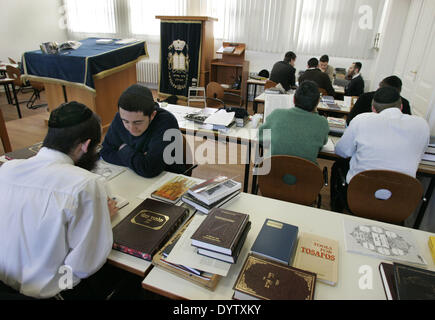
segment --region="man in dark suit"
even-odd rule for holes
[[[351,120],[359,114],[367,112],[372,112],[372,104],[373,98],[375,94],[375,90],[371,92],[368,92],[360,95],[358,99],[347,117],[347,124],[349,124]],[[391,76],[382,80],[379,84],[379,88],[388,87],[392,87],[398,90],[399,94],[401,92],[402,84],[401,79],[396,76]],[[402,113],[411,115],[411,110],[408,99],[401,97],[402,101]]]
[[[349,67],[348,71],[348,75],[347,73],[346,79],[351,80],[345,88],[345,96],[359,96],[364,93],[364,81],[360,73],[362,66],[363,65],[359,62],[355,62]]]
[[[269,79],[277,83],[280,83],[286,91],[296,88],[296,84],[295,73],[296,69],[294,68],[296,57],[295,53],[290,51],[285,54],[284,61],[280,61],[275,63],[272,69],[271,74]]]
[[[325,90],[329,96],[334,96],[335,92],[332,86],[331,80],[327,74],[321,71],[318,67],[319,62],[317,58],[311,58],[308,62],[308,68],[299,78],[299,85],[303,82],[308,80],[316,82],[319,87],[320,88]]]

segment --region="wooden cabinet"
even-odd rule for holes
[[[213,59],[211,63],[210,74],[210,82],[217,82],[225,87],[225,91],[234,93],[240,95],[244,99],[246,95],[248,74],[249,70],[249,61],[245,61],[245,44],[223,42],[223,48],[234,47],[234,51],[227,53],[218,51],[217,53],[222,55],[222,59]],[[233,88],[233,84],[240,82],[240,88]],[[230,98],[225,97],[230,101]]]

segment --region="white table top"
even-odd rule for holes
[[[249,251],[266,218],[271,218],[298,226],[300,232],[307,232],[337,240],[339,244],[339,272],[338,283],[333,287],[317,281],[315,291],[315,299],[321,300],[334,299],[344,300],[359,299],[364,299],[384,300],[385,296],[378,268],[379,263],[384,260],[368,256],[350,253],[346,252],[345,245],[343,219],[352,219],[369,222],[369,224],[376,224],[385,225],[391,228],[397,229],[401,227],[349,216],[315,208],[243,193],[222,207],[224,208],[249,214],[252,225],[237,263],[231,266],[228,276],[221,279],[214,292],[176,276],[158,267],[154,267],[145,278],[142,284],[146,289],[157,290],[161,293],[193,300],[213,300],[217,299],[226,300],[231,299],[233,294],[233,286]],[[429,235],[433,234],[417,230],[407,229],[412,231],[422,255],[428,263],[427,269],[435,270],[434,264],[427,244]],[[359,286],[359,280],[363,275],[370,276],[370,274],[359,274],[361,267],[371,271],[372,289],[361,290]]]
[[[232,140],[237,140],[245,142],[248,141],[252,142],[258,140],[257,133],[257,126],[251,121],[247,122],[244,127],[237,127],[235,124],[231,126],[227,132],[223,133],[208,129],[201,128],[201,124],[196,123],[190,120],[187,120],[183,117],[189,113],[199,112],[205,108],[189,107],[185,106],[169,104],[163,107],[161,103],[161,108],[167,110],[173,114],[176,118],[178,122],[179,128],[189,133],[197,135],[201,134],[205,136],[209,135],[220,136],[223,138],[227,137]]]

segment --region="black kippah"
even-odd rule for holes
[[[392,87],[382,87],[384,88],[379,88],[376,92],[374,96],[374,101],[381,104],[389,104],[397,102],[400,98],[401,98],[398,90]]]
[[[135,109],[138,108],[142,110],[153,110],[159,105],[154,101],[152,93],[150,89],[144,86],[138,84],[134,84],[127,88],[121,95],[118,101],[118,106],[129,112],[131,108]]]
[[[47,125],[51,128],[63,128],[72,126],[77,125],[87,120],[92,116],[93,112],[87,107],[85,105],[75,101],[70,101],[72,102],[65,103],[61,105],[57,108],[52,111]]]

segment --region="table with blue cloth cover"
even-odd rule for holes
[[[82,45],[76,49],[63,50],[56,54],[47,54],[39,50],[25,52],[22,57],[24,78],[44,83],[49,109],[52,110],[65,101],[77,101],[83,103],[101,116],[103,129],[107,129],[117,111],[117,102],[120,95],[127,87],[137,82],[136,73],[136,63],[143,58],[149,58],[145,41],[137,41],[126,44],[116,44],[117,39],[108,44],[97,44],[98,38],[88,38],[80,41]]]

